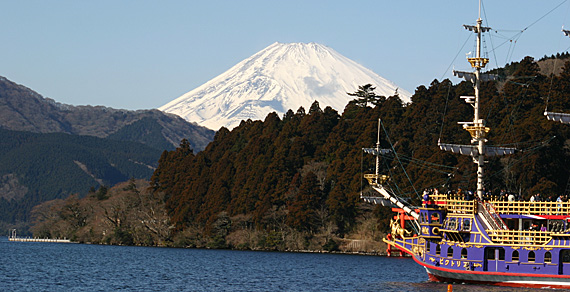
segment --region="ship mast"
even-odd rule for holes
[[[486,156],[496,156],[514,153],[516,149],[512,148],[496,147],[491,147],[484,145],[487,141],[486,136],[491,128],[485,126],[485,120],[480,119],[480,91],[481,81],[495,80],[495,75],[483,74],[481,71],[489,61],[489,59],[481,56],[481,41],[482,33],[489,31],[492,28],[482,26],[481,11],[481,3],[479,0],[479,14],[475,26],[471,25],[463,25],[465,29],[474,32],[477,36],[475,57],[467,57],[468,61],[475,70],[474,72],[453,71],[454,75],[460,78],[464,78],[468,81],[472,82],[474,86],[474,96],[462,96],[466,103],[471,104],[474,109],[474,117],[472,122],[462,122],[463,128],[470,133],[472,145],[446,144],[438,142],[440,149],[466,155],[472,156],[475,164],[477,164],[477,186],[476,193],[479,199],[483,199],[484,189],[484,165]]]
[[[481,68],[487,64],[489,60],[488,58],[481,58],[481,36],[483,29],[487,30],[491,29],[487,27],[482,27],[482,20],[480,16],[481,7],[481,3],[479,0],[479,15],[475,29],[477,37],[476,57],[468,59],[472,67],[475,68],[475,92],[474,115],[473,125],[464,127],[470,132],[472,139],[472,143],[476,143],[478,146],[478,154],[475,162],[478,166],[477,173],[477,196],[481,199],[483,198],[484,186],[483,188],[484,178],[484,171],[483,164],[484,166],[486,134],[490,129],[485,127],[485,120],[479,119],[480,99]]]
[[[375,163],[376,163],[375,171],[376,179],[376,183],[379,184],[381,183],[378,178],[379,178],[380,161],[379,156],[381,155],[376,155],[376,159]],[[377,137],[376,150],[378,154],[381,153],[380,142],[380,133],[381,121],[379,118],[378,127],[378,132]]]
[[[367,179],[372,189],[379,193],[382,197],[370,197],[361,195],[361,198],[370,203],[383,204],[387,201],[405,211],[409,215],[413,217],[417,220],[419,219],[419,214],[408,204],[402,201],[394,195],[386,188],[383,186],[389,178],[389,176],[380,174],[380,155],[384,155],[392,151],[391,149],[384,149],[380,148],[380,141],[381,121],[379,118],[378,123],[378,133],[376,147],[374,148],[362,148],[365,153],[376,155],[376,168],[374,174],[365,174],[363,178]]]
[[[369,154],[372,154],[376,156],[375,165],[375,174],[366,174],[364,177],[368,180],[371,185],[381,185],[385,183],[388,178],[388,175],[380,175],[380,155],[384,155],[392,151],[389,149],[382,149],[380,145],[381,120],[381,119],[378,119],[378,125],[377,142],[375,148],[363,148],[363,151]]]

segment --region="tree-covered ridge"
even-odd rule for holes
[[[472,120],[472,109],[458,97],[473,94],[472,84],[464,82],[454,85],[448,80],[434,81],[428,87],[419,86],[413,96],[411,105],[403,105],[397,97],[370,99],[366,87],[358,88],[367,95],[348,104],[342,115],[329,108],[320,109],[317,102],[306,112],[301,108],[295,113],[290,111],[281,118],[272,113],[263,121],[245,121],[233,131],[221,129],[206,150],[195,155],[184,142],[176,151],[164,152],[150,183],[154,189],[166,194],[167,208],[177,229],[182,230],[193,224],[210,227],[221,212],[228,212],[229,216],[251,215],[251,223],[259,227],[273,229],[282,223],[294,228],[312,231],[331,223],[338,234],[343,234],[353,227],[357,216],[361,178],[361,149],[375,145],[379,117],[390,141],[383,132],[382,147],[393,147],[400,157],[392,157],[384,171],[392,172],[392,183],[398,183],[400,192],[411,195],[426,187],[474,188],[474,165],[470,158],[444,152],[438,149],[437,142],[469,144],[470,136],[457,123]],[[570,173],[567,146],[570,127],[545,120],[543,113],[547,98],[551,109],[570,110],[570,91],[566,85],[570,82],[568,65],[559,76],[548,77],[540,74],[537,64],[530,58],[524,58],[507,81],[484,83],[482,90],[483,102],[482,115],[492,129],[489,135],[490,144],[506,144],[520,147],[519,154],[499,159],[491,158],[486,166],[489,177],[486,188],[492,190],[506,188],[526,196],[537,190],[553,193],[563,192]],[[365,171],[373,171],[372,158],[364,158]],[[406,173],[395,171],[396,167],[406,169]],[[417,161],[428,161],[432,167]]]
[[[157,160],[160,155],[160,151],[145,145],[135,142],[117,141],[87,136],[81,136],[58,133],[44,134],[12,131],[0,129],[0,178],[2,182],[2,191],[0,195],[0,221],[13,223],[20,221],[27,221],[32,207],[42,202],[58,198],[65,198],[72,194],[85,195],[90,187],[97,188],[102,185],[112,186],[120,182],[126,181],[130,178],[149,178],[157,165]]]

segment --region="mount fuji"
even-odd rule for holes
[[[375,88],[375,94],[383,96],[393,96],[396,92],[403,102],[410,102],[410,93],[400,88],[390,81],[324,45],[313,43],[274,43],[265,49],[242,61],[225,72],[202,85],[159,108],[162,111],[178,115],[187,120],[215,130],[223,126],[231,130],[243,120],[262,120],[272,111],[281,116],[291,108],[294,112],[301,106],[307,109],[316,99],[322,108],[329,106],[341,112],[349,101],[355,98],[346,93],[358,91],[358,86],[372,84]]]

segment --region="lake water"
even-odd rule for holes
[[[320,291],[447,291],[447,284],[427,282],[426,271],[409,258],[392,258],[372,256],[329,254],[263,252],[137,247],[109,246],[61,243],[35,243],[9,242],[6,237],[0,237],[0,290],[5,291]],[[535,291],[523,289],[509,289],[498,287],[453,284],[453,291]]]

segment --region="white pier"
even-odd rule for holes
[[[63,238],[65,239],[39,238],[32,238],[26,237],[28,238],[21,237],[17,237],[16,233],[16,229],[11,230],[11,234],[8,239],[13,242],[40,242],[61,243],[70,243],[72,242],[68,239]]]

